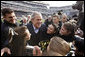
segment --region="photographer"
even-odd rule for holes
[[[78,21],[78,25],[80,29],[84,31],[84,1],[77,1],[75,5],[72,6],[73,9],[75,9],[79,10]]]

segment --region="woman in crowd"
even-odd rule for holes
[[[11,51],[11,56],[26,56],[26,55],[29,55],[26,52],[27,49],[26,49],[26,42],[27,40],[30,40],[30,36],[32,35],[30,34],[29,30],[27,29],[27,27],[23,26],[23,27],[18,27],[13,30],[18,34],[13,36],[13,35],[10,35],[11,36],[11,39],[10,38],[11,41],[9,45]],[[34,48],[32,52],[33,52],[33,55],[37,56],[38,55],[38,56],[41,55],[41,51],[38,46],[34,46]],[[37,54],[36,54],[36,51],[37,51]],[[12,39],[12,40],[11,39]]]
[[[59,28],[54,24],[50,24],[49,26],[48,24],[47,30],[43,35],[43,40],[39,42],[39,45],[43,51],[45,51],[48,45],[50,40],[52,37],[57,35],[59,30]]]
[[[47,30],[45,35],[45,39],[50,40],[52,37],[57,35],[59,31],[59,27],[52,23],[53,24],[48,25]]]
[[[69,43],[66,42],[66,41],[59,37],[52,37],[49,44],[47,48],[47,56],[65,56],[68,52],[69,54],[69,52],[71,49]]]
[[[62,26],[59,32],[59,35],[58,36],[62,38],[66,41],[69,42],[73,42],[75,33],[76,28],[75,30],[76,25],[71,23],[72,22],[65,22]]]

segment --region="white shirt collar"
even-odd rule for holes
[[[34,32],[37,33],[39,32],[39,27],[38,29],[36,28],[35,27],[33,24]]]

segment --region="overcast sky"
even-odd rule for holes
[[[71,5],[76,3],[76,1],[41,1],[47,3],[48,3],[50,7],[59,7]]]

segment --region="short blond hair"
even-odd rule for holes
[[[51,39],[47,49],[47,52],[49,56],[65,56],[70,50],[70,46],[66,41],[59,37],[55,37],[51,38]]]

